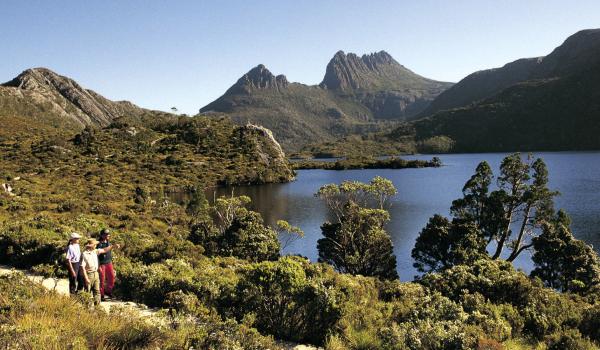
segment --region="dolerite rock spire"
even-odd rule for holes
[[[325,76],[320,86],[331,90],[348,91],[362,89],[371,89],[382,85],[382,80],[397,80],[406,77],[412,79],[417,78],[426,79],[419,76],[407,69],[396,61],[391,55],[384,51],[364,55],[361,57],[353,53],[346,54],[342,51],[338,51],[330,61],[327,66]],[[403,83],[400,81],[391,81],[392,84]]]
[[[411,118],[427,107],[431,100],[453,84],[437,81],[418,75],[397,62],[391,55],[384,51],[359,56],[355,54],[338,51],[327,65],[325,76],[319,87],[326,89],[343,96],[350,96],[371,110],[376,118],[395,119],[399,120]]]
[[[259,64],[244,75],[229,89],[227,90],[226,94],[245,93],[249,93],[253,90],[258,89],[273,89],[278,90],[286,88],[289,83],[287,79],[284,75],[273,75],[263,64]]]

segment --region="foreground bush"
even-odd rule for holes
[[[76,349],[97,348],[154,348],[165,344],[166,334],[155,326],[145,322],[138,317],[125,311],[120,312],[109,315],[99,310],[90,311],[81,304],[72,299],[44,291],[42,287],[17,274],[10,276],[0,276],[0,299],[3,305],[0,314],[0,319],[3,326],[0,331],[0,344],[11,344],[14,348],[49,349],[72,348]]]
[[[114,311],[108,314],[98,309],[90,310],[76,300],[48,292],[19,273],[8,276],[0,276],[0,344],[10,345],[9,349],[180,349],[213,349],[217,350],[236,349],[280,349],[271,339],[260,335],[255,329],[239,324],[232,320],[223,321],[215,314],[207,311],[194,313],[192,317],[175,315],[171,317],[157,316],[162,319],[143,319],[135,311],[123,309]],[[197,309],[208,310],[200,304]]]
[[[285,257],[276,262],[265,262],[253,265],[243,271],[235,292],[235,313],[238,318],[250,315],[256,320],[255,326],[260,330],[280,338],[298,341],[306,341],[316,344],[321,344],[327,333],[341,316],[341,312],[339,303],[343,296],[333,283],[325,279],[323,270],[303,259],[297,258]]]
[[[185,233],[131,231],[114,234],[124,246],[114,255],[117,274],[116,293],[122,298],[169,309],[164,329],[139,324],[134,315],[110,316],[100,313],[101,323],[108,317],[118,317],[113,322],[120,326],[110,329],[113,335],[102,340],[97,339],[98,330],[90,325],[86,331],[69,329],[72,324],[62,320],[61,308],[76,314],[84,311],[79,304],[61,306],[63,301],[50,299],[47,294],[23,282],[0,282],[0,318],[4,326],[1,339],[33,349],[41,340],[17,327],[28,325],[27,331],[50,337],[56,335],[41,310],[57,314],[57,323],[68,337],[84,339],[88,347],[119,347],[125,340],[142,347],[214,349],[277,349],[273,341],[264,335],[305,343],[321,344],[328,349],[445,349],[553,348],[592,348],[599,343],[598,327],[600,294],[595,286],[584,296],[557,292],[544,286],[542,282],[514,269],[510,263],[485,258],[425,275],[416,283],[411,283],[338,273],[329,264],[313,263],[299,257],[280,257],[274,260],[258,261],[229,256],[205,256],[201,245],[189,241]],[[85,217],[64,221],[43,217],[5,223],[0,230],[0,246],[5,247],[2,258],[11,263],[18,261],[29,267],[34,262],[36,272],[60,267],[57,254],[62,250],[63,233],[73,229],[90,234],[104,224]],[[27,255],[36,257],[31,261],[19,258]],[[46,250],[48,244],[56,248]]]
[[[59,264],[63,252],[67,244],[66,235],[62,234],[56,227],[55,223],[42,216],[37,216],[31,220],[27,220],[20,222],[16,222],[0,227],[0,263],[8,264],[18,267],[29,267],[40,264]]]

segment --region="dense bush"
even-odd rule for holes
[[[20,222],[16,222],[0,227],[0,262],[18,267],[29,267],[39,264],[59,264],[66,247],[67,241],[67,235],[60,232],[48,218],[42,216],[38,216],[30,220],[25,220]]]
[[[425,275],[420,282],[431,289],[436,290],[456,301],[464,300],[467,295],[479,295],[484,299],[474,305],[485,305],[484,300],[488,300],[493,304],[503,308],[500,313],[504,319],[511,324],[511,328],[515,334],[523,333],[541,340],[545,337],[563,330],[576,328],[580,324],[585,303],[575,298],[552,291],[531,280],[521,272],[515,271],[509,263],[489,260],[481,260],[470,266],[457,266],[438,274]]]
[[[238,318],[246,317],[250,314],[256,319],[255,326],[260,330],[284,339],[309,342],[315,344],[321,344],[332,327],[341,316],[340,303],[343,297],[336,287],[324,279],[323,274],[319,267],[310,265],[305,259],[286,257],[276,262],[264,262],[250,266],[242,271],[240,280],[236,288],[234,300],[235,313]]]
[[[279,257],[280,245],[277,234],[272,228],[265,226],[261,214],[246,209],[246,205],[251,202],[248,197],[218,198],[213,206],[208,208],[208,215],[197,215],[201,217],[191,226],[190,241],[202,245],[209,256],[232,256],[253,261],[274,260]]]

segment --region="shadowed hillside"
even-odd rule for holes
[[[600,140],[597,136],[600,129],[600,29],[581,31],[568,38],[564,43],[547,56],[536,59],[520,60],[507,65],[500,69],[476,73],[464,79],[433,102],[431,108],[443,106],[446,99],[451,97],[456,102],[448,106],[471,103],[462,107],[440,111],[425,119],[414,122],[408,130],[415,133],[417,141],[436,136],[446,136],[456,141],[453,151],[486,151],[577,150],[600,149]],[[395,135],[406,135],[406,129],[396,131]]]
[[[433,113],[421,119],[402,124],[390,132],[385,131],[357,137],[346,137],[333,141],[323,141],[304,147],[300,153],[321,155],[390,154],[421,152],[431,153],[464,152],[595,150],[600,149],[600,102],[600,28],[577,32],[545,57],[518,60],[499,68],[473,73],[437,97],[422,115]]]

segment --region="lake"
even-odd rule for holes
[[[433,214],[437,213],[448,215],[452,200],[460,197],[462,187],[472,174],[480,161],[487,160],[496,174],[505,153],[488,153],[483,154],[463,154],[437,155],[445,165],[440,168],[352,170],[339,171],[325,170],[299,170],[296,181],[289,183],[239,187],[234,189],[235,195],[247,195],[253,199],[252,207],[261,213],[268,224],[274,225],[278,219],[283,219],[304,230],[306,236],[286,248],[284,253],[304,255],[314,261],[319,257],[316,248],[317,240],[321,238],[320,226],[328,217],[327,207],[314,195],[323,184],[339,183],[345,180],[355,180],[367,182],[378,175],[392,180],[399,193],[392,198],[390,210],[391,219],[386,228],[392,238],[401,280],[412,280],[416,273],[410,253],[418,234]],[[549,168],[550,188],[562,192],[555,200],[556,208],[564,208],[572,218],[572,229],[576,237],[593,245],[597,251],[600,246],[600,152],[541,152],[533,155],[543,158]],[[515,263],[518,268],[528,271],[532,268],[529,256],[523,254]],[[408,159],[431,159],[432,155],[404,156]],[[231,194],[231,189],[219,189],[218,194]]]

